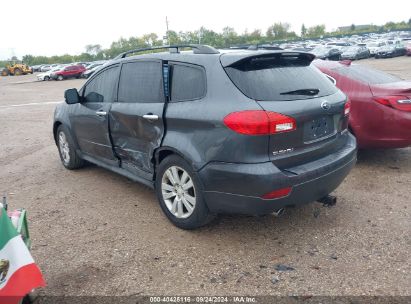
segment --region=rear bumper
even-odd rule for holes
[[[411,112],[402,111],[372,102],[373,103],[365,103],[364,107],[361,104],[358,108],[354,108],[351,117],[353,120],[350,124],[357,138],[359,148],[365,149],[374,148],[402,148],[411,146]],[[367,115],[363,115],[363,113],[367,113]]]
[[[356,162],[356,142],[353,136],[349,135],[347,144],[339,151],[317,160],[284,170],[280,170],[271,162],[255,164],[211,163],[204,167],[199,173],[205,189],[205,199],[210,210],[215,213],[234,213],[256,215],[268,214],[284,207],[300,205],[315,201],[325,196],[337,188],[348,174]],[[261,196],[274,190],[292,186],[292,192],[287,197],[276,199],[262,199]]]

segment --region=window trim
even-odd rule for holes
[[[89,84],[91,82],[96,78],[102,73],[112,68],[120,68],[120,65],[119,63],[115,63],[110,65],[109,65],[101,69],[98,73],[94,73],[86,82],[82,87],[80,90],[81,102],[82,103],[86,103],[84,95],[86,88]],[[115,89],[113,102],[116,102],[117,100],[118,91],[119,79],[119,73],[120,69],[118,70],[118,74],[116,78],[116,82],[114,86],[114,90]]]
[[[206,70],[204,66],[195,64],[176,61],[168,61],[169,69],[169,102],[172,103],[186,102],[191,101],[195,101],[203,99],[207,96],[208,89],[207,76]],[[176,65],[185,66],[197,69],[201,71],[204,77],[204,94],[200,97],[195,98],[191,99],[179,100],[172,100],[172,92],[173,72],[173,68],[170,69],[170,67],[174,67]]]
[[[124,60],[120,62],[120,66],[117,83],[117,93],[114,102],[119,103],[127,103],[125,102],[119,102],[118,96],[119,94],[120,82],[121,76],[123,69],[123,65],[132,63],[141,62],[153,62],[158,63],[161,65],[161,69],[162,69],[164,61],[160,59],[150,58],[136,58],[138,59],[134,59]],[[153,104],[157,103],[161,103],[165,104],[167,100],[168,101],[164,91],[164,89],[162,93],[163,97],[163,101],[155,102],[148,102]],[[162,70],[161,71],[161,78],[163,85],[162,87],[164,87],[164,76]],[[135,104],[141,104],[141,102],[135,102]]]
[[[331,80],[331,81],[336,87],[337,83],[336,79],[328,74],[323,72],[324,75]]]

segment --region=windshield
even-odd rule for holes
[[[254,58],[231,65],[225,69],[229,77],[233,82],[247,97],[260,101],[279,101],[303,99],[326,96],[336,93],[337,89],[318,69],[310,65],[309,61],[303,60],[293,57],[288,58],[264,57]]]
[[[359,48],[354,46],[350,46],[352,47],[347,47],[345,50],[345,52],[357,52]]]
[[[361,65],[352,65],[348,66],[341,66],[335,69],[339,74],[351,77],[355,79],[364,83],[371,84],[382,84],[396,82],[401,81],[402,79],[393,75]]]

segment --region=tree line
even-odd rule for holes
[[[236,45],[243,45],[271,43],[290,42],[305,39],[314,39],[330,37],[339,37],[349,35],[369,33],[373,32],[378,33],[400,30],[411,30],[411,17],[408,22],[404,21],[400,22],[388,22],[382,26],[372,25],[358,27],[354,25],[331,32],[327,32],[324,24],[307,27],[303,24],[299,33],[292,31],[289,23],[275,23],[267,28],[264,33],[258,29],[249,32],[247,30],[240,34],[235,31],[233,27],[225,27],[220,33],[203,27],[195,31],[182,31],[178,32],[170,30],[166,33],[166,38],[168,44],[207,44],[219,48],[225,48]],[[22,61],[30,65],[79,62],[85,62],[110,59],[122,52],[133,49],[155,46],[159,46],[164,44],[164,37],[159,37],[154,32],[140,37],[121,38],[111,44],[109,48],[103,49],[101,45],[97,44],[93,45],[87,45],[84,52],[78,55],[70,55],[68,54],[56,56],[39,56],[27,55],[23,56]],[[0,66],[5,65],[6,62],[0,62]]]

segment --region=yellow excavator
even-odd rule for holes
[[[11,63],[7,64],[5,68],[1,71],[1,75],[4,76],[14,75],[15,76],[30,74],[34,73],[33,72],[32,68],[27,65],[23,63],[9,62]]]

